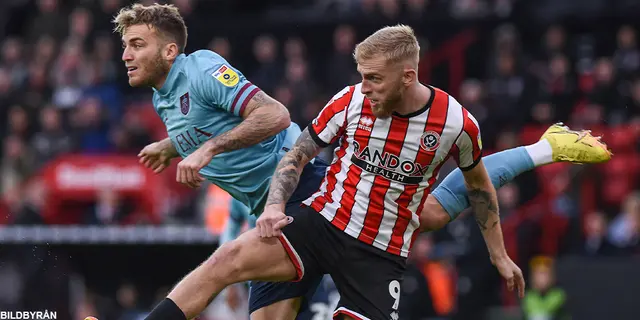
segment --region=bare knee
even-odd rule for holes
[[[206,274],[213,278],[215,278],[216,282],[222,282],[230,284],[237,282],[236,280],[242,269],[241,262],[238,258],[242,246],[241,242],[235,240],[226,243],[216,250],[203,264]]]
[[[425,206],[422,214],[420,217],[420,231],[423,232],[437,230],[442,228],[451,221],[451,217],[449,215],[435,198],[430,194],[425,202]]]

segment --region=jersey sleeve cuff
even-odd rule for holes
[[[315,131],[312,124],[310,123],[307,128],[310,135],[316,144],[321,147],[324,148],[328,146],[329,146],[329,144],[323,141],[318,135]]]
[[[235,96],[234,100],[233,100],[231,108],[231,112],[241,117],[244,110],[248,103],[255,94],[261,91],[258,87],[247,81],[240,89]]]
[[[478,159],[475,159],[473,163],[470,165],[466,167],[460,167],[460,170],[464,171],[468,171],[476,167],[482,158],[482,152],[480,152],[480,153],[477,158]]]

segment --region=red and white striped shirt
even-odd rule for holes
[[[334,151],[334,158],[318,191],[303,203],[321,214],[336,227],[353,237],[375,247],[393,254],[406,257],[419,230],[419,215],[441,167],[450,156],[454,158],[462,170],[472,169],[481,159],[481,144],[479,128],[476,120],[451,96],[439,89],[431,87],[432,93],[430,100],[421,110],[408,115],[394,115],[385,119],[375,118],[369,102],[361,92],[360,84],[347,87],[334,96],[307,129],[318,145],[325,147],[339,140],[338,146]]]

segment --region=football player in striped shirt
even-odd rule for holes
[[[205,262],[184,278],[146,319],[190,319],[198,315],[217,294],[230,284],[249,280],[258,281],[251,289],[251,295],[263,298],[263,304],[251,316],[256,319],[290,319],[295,316],[297,298],[316,288],[324,274],[331,274],[341,295],[334,317],[353,319],[397,319],[402,275],[412,242],[418,232],[441,227],[470,205],[489,248],[490,258],[510,287],[522,296],[525,287],[522,273],[506,254],[501,233],[495,188],[528,170],[551,162],[597,163],[609,160],[611,156],[605,145],[585,131],[576,132],[560,125],[551,126],[538,143],[494,154],[483,159],[480,132],[477,122],[455,99],[439,89],[419,83],[417,79],[418,45],[412,30],[405,26],[382,28],[357,46],[355,55],[363,82],[345,88],[332,99],[313,122],[304,130],[291,150],[281,159],[272,179],[266,206],[255,228],[222,246]],[[301,187],[318,186],[315,178],[305,174],[305,168],[321,150],[333,142],[338,143],[332,164],[324,171],[319,190],[304,201],[304,206],[291,205],[290,198]],[[430,192],[440,167],[449,158],[454,158],[459,168],[446,178],[438,188]],[[290,301],[289,310],[269,308],[283,301]]]

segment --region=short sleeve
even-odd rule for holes
[[[466,109],[462,108],[463,118],[463,127],[461,132],[455,143],[453,158],[455,159],[460,169],[464,171],[470,170],[478,164],[482,156],[482,145],[480,129],[477,121]]]
[[[228,62],[221,58],[217,59],[213,58],[199,57],[190,67],[196,69],[189,73],[198,75],[192,81],[191,86],[195,88],[203,102],[206,105],[223,109],[238,116],[241,116],[246,106],[253,96],[261,90],[247,80],[241,72],[233,67]]]
[[[346,126],[346,116],[348,107],[351,102],[354,88],[353,86],[349,86],[337,93],[327,104],[313,121],[309,124],[308,129],[312,137],[319,146],[326,147],[332,143],[343,133]]]

